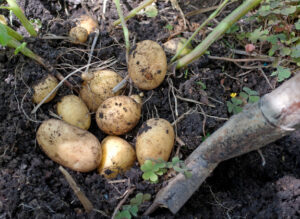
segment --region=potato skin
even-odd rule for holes
[[[141,115],[141,105],[139,104],[133,99],[127,96],[115,96],[117,97],[112,97],[104,101],[99,107],[96,114],[96,121],[98,126],[101,130],[107,134],[112,135],[121,135],[126,133],[135,127],[139,120]]]
[[[37,104],[41,102],[58,84],[58,82],[56,78],[52,75],[48,74],[47,76],[42,79],[35,85],[33,87],[34,92],[33,97],[33,102]],[[56,91],[43,103],[47,103],[51,101],[55,96],[57,91]]]
[[[91,122],[91,116],[87,107],[83,101],[82,100],[82,99],[74,95],[67,95],[62,98],[57,104],[57,112],[60,117],[65,121],[70,124],[86,130],[89,129]]]
[[[132,80],[137,87],[143,90],[150,90],[155,88],[159,86],[163,81],[165,77],[167,70],[167,61],[165,53],[161,46],[157,43],[153,41],[149,40],[144,40],[146,41],[139,42],[136,47],[131,53],[129,58],[128,69],[129,75]]]
[[[100,143],[94,135],[87,131],[71,125],[63,121],[55,119],[50,119],[43,122],[40,126],[37,132],[37,139],[38,143],[45,153],[54,161],[64,166],[76,171],[85,172],[91,171],[98,167],[100,163],[102,156],[102,152]]]
[[[98,26],[97,22],[94,19],[87,15],[83,15],[79,18],[79,22],[78,26],[85,28],[87,31],[88,35],[93,32],[95,31],[95,30]]]
[[[167,120],[154,118],[145,121],[139,130],[136,141],[136,152],[138,161],[141,166],[147,159],[152,159],[156,160],[161,159],[168,161],[170,155],[174,145],[175,134],[172,126]]]
[[[88,35],[88,31],[84,28],[79,26],[75,26],[77,27],[74,27],[70,30],[69,35],[73,42],[76,43],[85,43],[87,41]]]
[[[101,143],[103,156],[99,167],[98,170],[100,174],[104,175],[104,177],[109,179],[114,178],[120,173],[122,173],[126,171],[132,167],[136,159],[136,155],[135,151],[131,145],[125,140],[119,137],[115,136],[106,136]]]
[[[92,80],[83,82],[82,87],[80,91],[80,96],[92,112],[96,112],[98,108],[102,102],[110,97],[116,96],[122,93],[124,89],[119,90],[116,94],[112,93],[112,89],[120,82],[122,81],[122,77],[117,74],[116,72],[109,70],[102,70],[92,73],[94,74],[94,78]]]

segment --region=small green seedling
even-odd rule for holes
[[[184,163],[185,162],[181,160],[176,156],[177,157],[173,157],[171,162],[167,162],[161,159],[157,160],[146,160],[144,164],[141,166],[141,170],[144,172],[142,176],[144,180],[147,180],[153,183],[157,183],[160,175],[161,176],[169,170],[167,169],[172,169],[177,172],[179,173],[183,173],[187,178],[191,177],[191,174],[186,167]]]
[[[260,98],[257,92],[247,87],[243,87],[243,91],[246,91],[244,92],[240,92],[238,97],[233,97],[231,98],[231,102],[229,101],[227,101],[227,106],[229,114],[230,113],[236,114],[242,111],[243,109],[242,107],[248,103],[253,103],[257,102]]]
[[[133,215],[135,217],[139,216],[137,214],[139,210],[139,208],[143,203],[148,201],[151,199],[151,195],[149,194],[138,193],[135,197],[136,198],[131,199],[129,205],[125,205],[122,207],[122,211],[117,212],[115,219],[131,219]]]
[[[201,87],[204,91],[206,88],[205,82],[204,84],[202,81],[197,81],[196,84],[201,86]]]
[[[170,31],[174,29],[174,27],[170,24],[168,24],[163,27],[167,29]]]

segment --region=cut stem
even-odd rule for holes
[[[173,62],[179,57],[182,52],[191,42],[196,36],[202,28],[208,24],[211,20],[215,18],[226,5],[226,4],[228,1],[229,0],[225,0],[222,4],[220,4],[218,8],[209,16],[209,18],[204,21],[196,30],[192,35],[184,44],[181,49],[177,52],[171,60],[171,62]]]
[[[177,62],[176,68],[178,69],[184,67],[195,60],[202,56],[212,43],[214,42],[222,35],[236,22],[249,11],[258,5],[262,0],[246,0],[244,3],[237,8],[229,15],[221,21],[218,25],[194,50],[185,56],[179,59]]]
[[[122,27],[123,29],[125,41],[126,51],[126,63],[128,63],[129,52],[130,48],[129,37],[129,32],[125,21],[121,7],[120,2],[119,0],[114,0],[114,2],[116,6],[118,14],[120,18]]]
[[[37,33],[34,28],[24,14],[21,9],[18,5],[15,0],[7,0],[7,2],[9,5],[9,9],[13,11],[13,12],[20,21],[25,28],[31,36],[36,37],[37,35]]]
[[[156,0],[147,0],[143,1],[140,5],[129,12],[129,14],[123,19],[126,21],[133,17],[140,11],[146,7],[154,2]],[[119,19],[113,22],[114,27],[115,26],[119,25],[121,23],[121,19]]]

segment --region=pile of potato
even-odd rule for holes
[[[100,174],[107,178],[113,178],[131,168],[135,162],[137,157],[140,166],[148,159],[157,159],[161,158],[167,161],[172,151],[174,143],[174,131],[172,125],[166,120],[157,118],[146,121],[140,128],[137,135],[135,148],[118,135],[124,135],[133,129],[139,122],[142,112],[142,100],[140,95],[124,96],[124,88],[113,94],[112,89],[123,80],[116,72],[109,70],[99,70],[91,73],[94,76],[83,81],[79,96],[69,95],[62,97],[56,105],[57,114],[63,120],[55,119],[50,119],[43,122],[40,126],[36,134],[38,143],[46,154],[54,161],[64,166],[77,171],[86,172],[91,171],[97,168]],[[148,90],[158,87],[164,80],[167,70],[167,63],[166,56],[160,45],[149,40],[138,43],[135,50],[130,54],[128,72],[133,82],[139,89]],[[33,99],[35,103],[39,103],[57,84],[55,77],[49,76],[42,82],[37,84],[34,88],[34,95]],[[92,121],[91,112],[95,114],[95,119],[98,126],[102,131],[109,135],[100,142],[95,136],[88,131]],[[53,99],[55,94],[46,101]]]

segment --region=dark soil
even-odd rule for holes
[[[29,114],[34,106],[31,100],[32,90],[29,88],[48,72],[33,61],[21,55],[14,56],[12,50],[0,48],[0,134],[1,138],[0,151],[0,218],[105,218],[104,214],[111,216],[127,188],[136,187],[131,197],[139,192],[150,193],[153,198],[158,190],[164,185],[163,180],[157,184],[151,184],[142,180],[142,173],[137,164],[124,175],[116,179],[126,179],[120,182],[111,183],[96,172],[81,173],[68,170],[97,210],[87,215],[80,202],[58,169],[59,165],[50,160],[37,145],[35,133],[41,121],[51,118],[51,113],[55,111],[55,104],[62,96],[76,92],[63,85],[54,100],[42,106],[35,115]],[[266,161],[265,167],[257,151],[221,163],[206,181],[179,212],[175,216],[163,208],[157,211],[150,217],[161,218],[286,218],[300,218],[300,132],[298,131],[261,149]],[[134,145],[136,133],[141,124],[149,118],[160,117],[174,122],[174,99],[171,87],[172,83],[179,96],[215,105],[215,107],[202,106],[202,110],[207,114],[218,118],[207,117],[205,123],[199,107],[194,103],[178,100],[178,117],[190,109],[196,109],[177,123],[177,135],[184,143],[180,150],[180,155],[183,160],[202,142],[204,136],[214,132],[226,121],[222,119],[232,116],[227,112],[226,102],[230,97],[230,92],[238,92],[245,86],[257,91],[262,95],[271,91],[264,77],[255,70],[243,76],[237,76],[245,71],[232,63],[213,60],[203,56],[186,70],[178,71],[175,76],[170,74],[163,84],[153,91],[144,92],[146,102],[143,107],[143,115],[137,127],[123,137]],[[39,19],[42,23],[39,36],[49,33],[62,36],[66,34],[74,24],[73,18],[85,12],[79,1],[39,0],[19,0],[20,5],[28,18]],[[101,31],[92,62],[103,61],[113,57],[118,61],[112,67],[122,75],[126,76],[126,64],[123,34],[121,27],[111,29],[108,25],[118,18],[113,1],[107,1],[105,20],[102,19],[102,1],[89,1],[85,6],[99,22]],[[89,46],[72,44],[65,40],[52,40],[27,38],[28,47],[53,65],[59,72],[65,76],[76,68],[83,66],[87,63],[89,49],[93,38],[91,34],[89,41]],[[142,15],[129,19],[128,24],[132,39],[139,41],[149,39],[164,43],[172,33],[164,27],[169,23],[179,30],[183,24],[179,11],[173,10],[170,2],[160,0],[157,4],[160,14],[153,19]],[[226,57],[230,52],[221,39],[210,47],[210,55]],[[182,1],[181,6],[185,14],[195,9],[190,4],[200,8],[203,1]],[[101,140],[105,137],[93,120],[90,131]],[[189,23],[201,23],[210,13],[189,17]],[[126,0],[123,9],[125,13],[138,5],[137,1]],[[13,15],[13,28],[26,35],[25,30]],[[74,76],[69,81],[77,87],[81,82],[80,77]],[[192,30],[183,30],[181,35],[188,37],[192,34]],[[230,8],[224,11],[222,17],[231,12],[236,6],[232,4]],[[277,81],[270,75],[270,71],[264,71],[274,85]],[[204,92],[196,81],[202,81],[207,87]],[[219,1],[205,1],[211,6]],[[140,209],[140,213],[151,204],[148,203]],[[133,93],[139,93],[137,89],[133,87]],[[175,149],[180,146],[176,142]],[[202,35],[196,40],[201,40]]]

